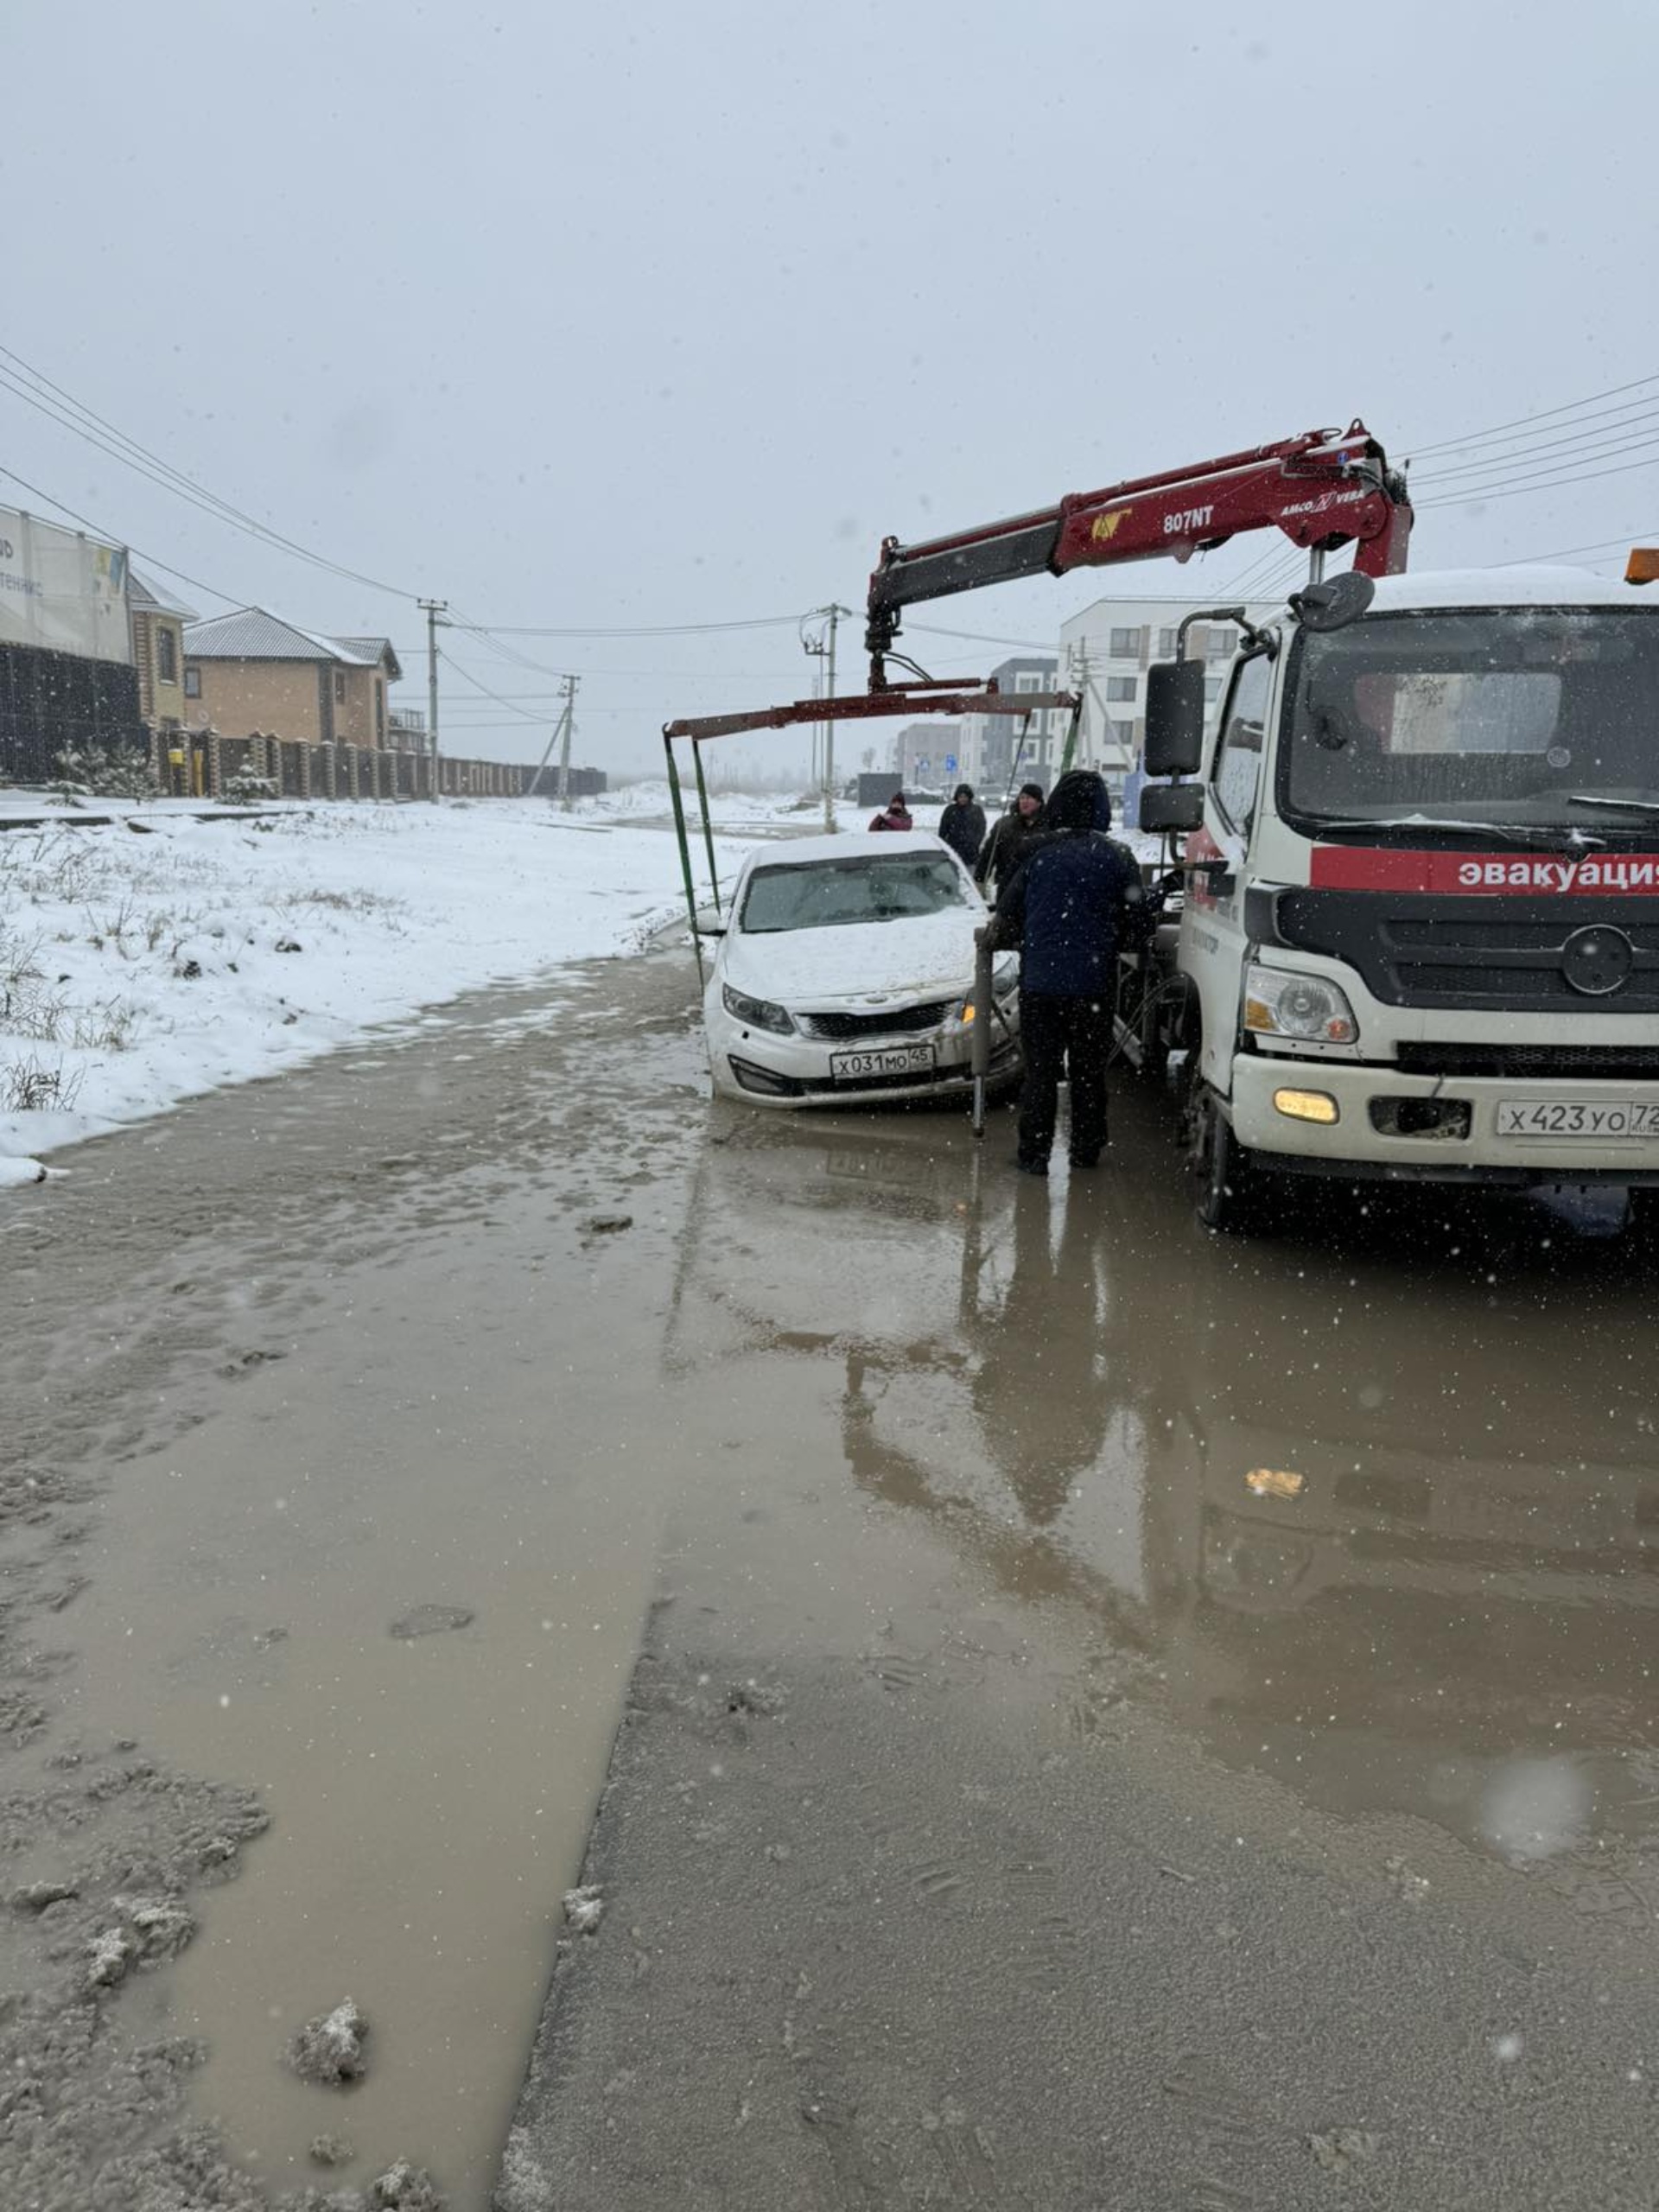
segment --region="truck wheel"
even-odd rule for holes
[[[1240,1233],[1252,1225],[1254,1191],[1249,1164],[1213,1092],[1205,1088],[1195,1103],[1196,1140],[1192,1154],[1197,1185],[1196,1204],[1198,1220],[1207,1228],[1224,1233]]]

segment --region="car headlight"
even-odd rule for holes
[[[722,1002],[727,1012],[738,1020],[752,1027],[782,1034],[793,1034],[795,1026],[789,1013],[779,1005],[750,997],[728,985],[722,985]]]
[[[1249,1032],[1324,1044],[1351,1045],[1358,1039],[1358,1027],[1347,996],[1336,983],[1323,976],[1250,964],[1247,971],[1243,1027]]]
[[[993,964],[993,984],[995,995],[1001,998],[1011,995],[1018,987],[1020,974],[1020,961],[1017,953],[1007,952],[998,957]]]

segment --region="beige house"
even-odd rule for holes
[[[179,730],[186,721],[184,630],[195,618],[194,609],[164,596],[135,571],[129,571],[128,601],[132,655],[138,679],[141,717],[154,734]]]
[[[260,608],[251,607],[188,626],[184,635],[185,726],[215,730],[222,736],[270,735],[315,744],[342,744],[378,749],[387,746],[391,714],[387,690],[403,673],[390,640],[376,637],[332,637],[305,632]]]

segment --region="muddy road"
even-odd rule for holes
[[[453,2206],[861,2205],[1649,2204],[1658,2145],[1648,1981],[1659,1926],[1659,1757],[1652,1738],[1659,1527],[1651,1275],[1590,1207],[1377,1201],[1362,1218],[1300,1211],[1253,1247],[1198,1230],[1154,1102],[1119,1093],[1109,1173],[1033,1185],[955,1117],[763,1118],[708,1106],[682,962],[664,953],[469,1001],[303,1073],[207,1101],[66,1157],[73,1179],[7,1202],[0,1725],[0,2197],[40,2207],[242,2205],[366,2185],[399,2158],[429,2170]],[[284,2069],[288,2037],[349,1995],[370,2018],[366,2078],[325,2090]],[[560,1901],[585,1867],[606,1908],[593,1936],[566,1929]],[[352,2146],[327,2172],[307,2152],[326,2133]]]

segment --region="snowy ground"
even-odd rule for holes
[[[673,916],[681,900],[676,843],[661,828],[628,828],[629,794],[565,815],[541,802],[484,800],[424,805],[285,806],[258,820],[238,819],[189,804],[89,802],[85,810],[118,817],[107,827],[78,827],[32,791],[0,793],[0,816],[50,814],[51,825],[0,833],[0,1188],[35,1178],[34,1157],[114,1126],[153,1116],[185,1096],[272,1072],[338,1046],[365,1028],[484,984],[628,948]],[[722,818],[776,822],[779,803],[747,800]],[[716,846],[724,875],[747,847],[725,837]]]
[[[0,791],[0,818],[46,817],[45,825],[0,831],[0,1191],[40,1179],[40,1154],[163,1110],[179,1099],[281,1070],[342,1044],[365,1029],[475,988],[629,948],[678,912],[682,890],[665,782],[632,784],[564,812],[543,801],[479,800],[424,805],[278,805],[250,820],[194,802],[89,801],[80,811],[115,819],[85,827],[37,791]],[[819,829],[818,804],[793,796],[730,793],[710,798],[723,879],[755,839]],[[842,827],[861,828],[864,810],[842,805]],[[918,808],[918,827],[935,828],[939,810]]]

